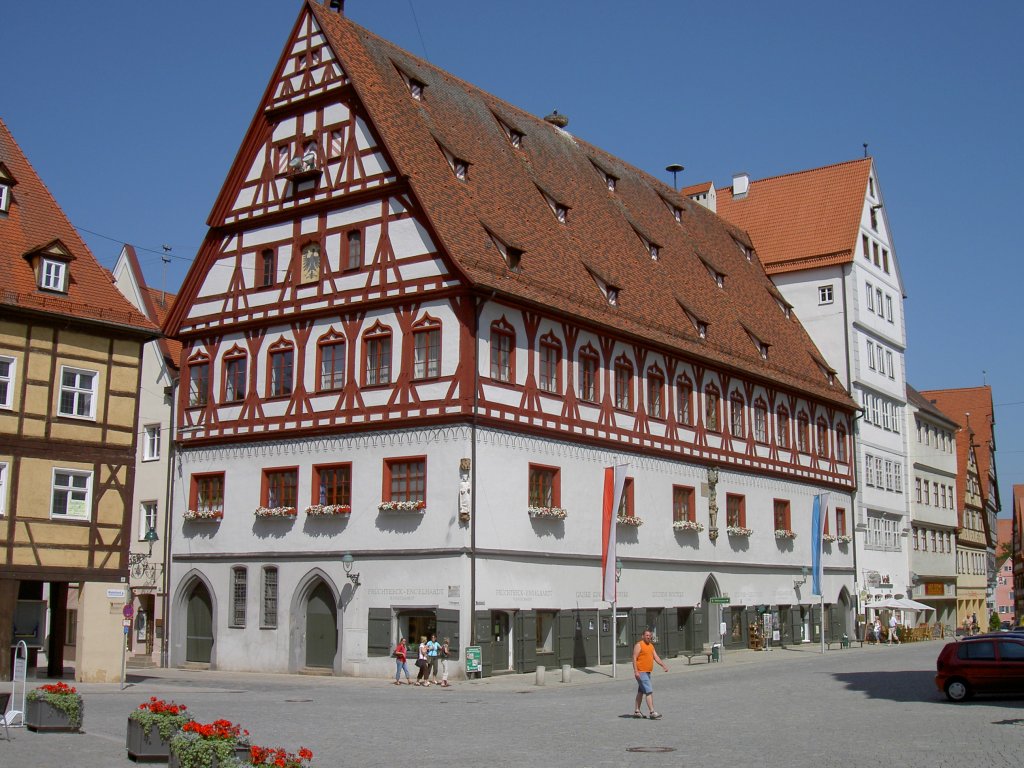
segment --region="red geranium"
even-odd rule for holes
[[[153,714],[162,715],[171,715],[176,716],[184,713],[188,708],[184,705],[178,705],[172,701],[168,703],[155,697],[150,697],[149,701],[139,705],[139,710],[147,710]]]
[[[39,689],[47,693],[62,695],[69,695],[74,694],[77,692],[75,687],[71,687],[62,682],[60,682],[53,684],[46,684],[39,687]]]
[[[263,747],[252,745],[250,749],[250,764],[256,766],[272,766],[276,768],[301,768],[303,762],[310,762],[313,757],[312,751],[304,747],[299,749],[297,753],[291,753],[281,748],[271,747]]]
[[[249,732],[245,730],[225,719],[219,719],[209,724],[202,724],[192,720],[188,722],[183,726],[182,730],[186,732],[195,732],[203,738],[208,739],[237,740],[241,735],[248,736]]]

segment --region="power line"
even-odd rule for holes
[[[137,250],[154,254],[163,257],[167,257],[191,263],[195,259],[192,257],[185,257],[167,253],[163,249],[159,250],[149,248],[131,243],[123,239],[111,237],[80,226],[75,225],[75,228],[79,231],[117,243],[131,246]]]

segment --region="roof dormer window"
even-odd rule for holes
[[[413,78],[409,78],[408,85],[410,93],[415,100],[422,101],[425,87],[425,84]]]
[[[614,307],[619,305],[620,292],[620,288],[611,284],[594,271],[590,266],[586,267],[609,305]]]
[[[41,289],[64,293],[66,293],[67,263],[53,259],[43,258],[40,260],[39,279],[39,286]]]
[[[524,251],[521,249],[507,244],[492,233],[488,232],[495,246],[501,255],[509,270],[517,273],[521,271],[521,262]]]
[[[606,184],[608,191],[612,192],[616,192],[617,178],[609,174],[605,174],[605,178]]]
[[[677,223],[681,223],[682,217],[682,210],[678,207],[672,206],[672,211],[674,219]]]
[[[655,243],[634,228],[634,230],[641,241],[645,249],[652,260],[656,261],[659,259],[661,246]]]
[[[7,184],[0,183],[0,213],[5,213],[9,210],[10,198],[10,188]]]
[[[719,288],[724,288],[725,275],[723,273],[719,272],[709,265],[705,263],[705,266],[709,274]]]
[[[708,323],[689,310],[678,298],[677,300],[678,305],[692,325],[698,336],[702,340],[707,338],[708,328]]]
[[[455,158],[453,162],[453,170],[456,178],[462,181],[466,181],[468,173],[468,164],[466,161]]]
[[[737,240],[736,243],[738,247],[743,254],[745,258],[748,262],[753,262],[753,249],[749,246],[744,243]]]
[[[563,203],[558,201],[538,186],[538,189],[541,193],[558,221],[563,224],[567,223],[569,207]]]
[[[612,286],[608,286],[606,290],[606,297],[609,305],[614,306],[618,306],[619,289]]]

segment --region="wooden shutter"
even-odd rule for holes
[[[385,657],[390,655],[392,639],[392,612],[390,608],[370,608],[368,614],[368,627],[367,656],[372,657]]]
[[[520,610],[515,613],[515,635],[514,664],[517,672],[524,673],[535,671],[537,665],[536,656],[536,613],[532,611],[526,611]]]
[[[459,611],[452,609],[438,609],[436,612],[436,624],[438,641],[442,642],[445,637],[449,638],[450,642],[449,659],[456,659],[460,658]]]

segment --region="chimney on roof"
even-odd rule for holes
[[[344,4],[345,0],[328,0],[328,7],[332,10],[336,11],[340,15],[344,16]]]
[[[733,199],[740,199],[746,197],[749,190],[749,174],[746,172],[733,173],[732,188]]]
[[[553,112],[544,118],[545,121],[559,128],[564,128],[568,125],[569,121],[567,116],[559,114],[557,110],[553,110]]]

